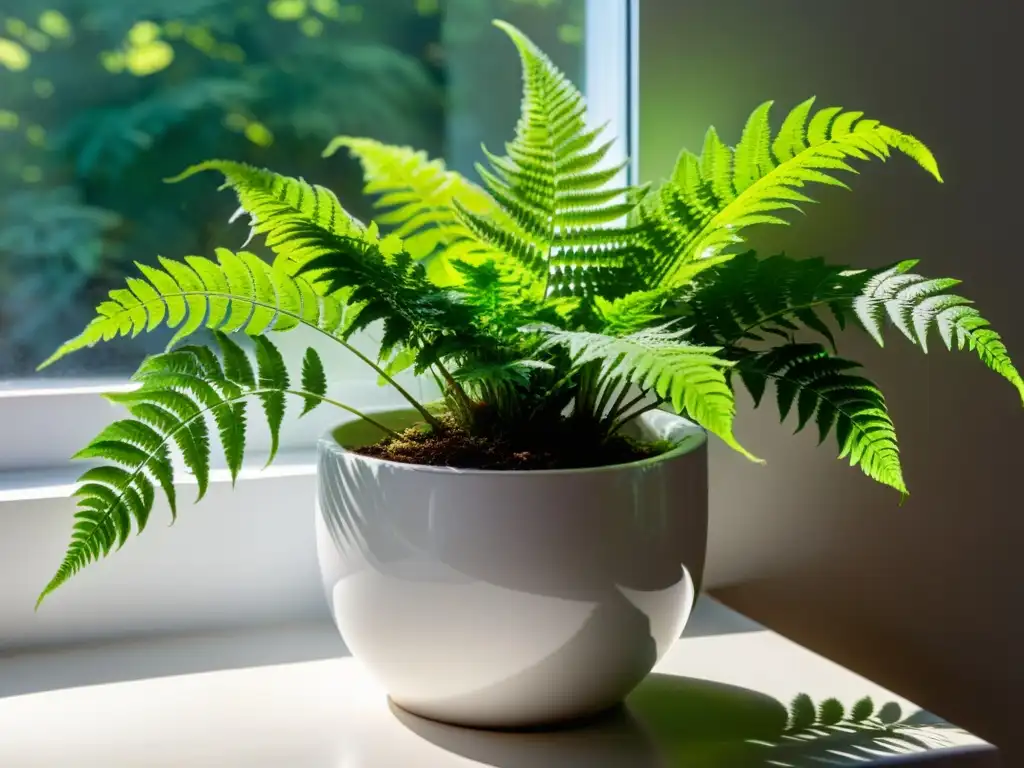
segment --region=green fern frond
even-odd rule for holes
[[[741,358],[735,369],[751,394],[756,406],[760,404],[768,382],[774,381],[780,418],[784,421],[795,403],[798,417],[796,432],[801,431],[814,417],[821,443],[834,430],[840,451],[839,458],[849,458],[850,465],[859,465],[863,472],[873,479],[906,494],[907,490],[903,480],[895,429],[888,413],[884,397],[876,385],[867,379],[848,372],[860,365],[829,354],[821,345],[792,343]]]
[[[374,206],[384,213],[375,219],[381,225],[391,227],[396,235],[403,239],[406,250],[417,260],[428,260],[428,272],[434,280],[449,284],[455,276],[447,268],[447,263],[456,260],[473,260],[485,253],[458,213],[454,201],[476,216],[491,217],[499,214],[499,208],[487,192],[458,173],[447,169],[442,159],[429,159],[425,152],[402,146],[387,145],[372,139],[338,135],[323,153],[328,158],[343,147],[361,163],[366,183],[364,192],[375,197]],[[434,265],[433,258],[440,258],[442,264]]]
[[[254,254],[217,249],[217,261],[197,256],[190,256],[181,261],[159,258],[160,268],[138,264],[144,278],[128,278],[125,288],[110,291],[108,300],[99,305],[96,316],[79,335],[66,342],[39,367],[44,368],[72,352],[122,336],[151,331],[163,325],[177,330],[170,346],[203,327],[228,333],[241,332],[253,336],[273,331],[285,331],[304,324],[339,339],[348,338],[362,306],[344,302],[335,296],[319,295],[313,283],[302,276],[293,276],[280,265],[269,266]]]
[[[316,257],[337,249],[360,253],[376,245],[376,232],[370,232],[341,206],[334,193],[323,187],[242,163],[224,160],[210,160],[190,167],[167,182],[176,183],[208,170],[224,175],[224,186],[235,190],[241,209],[249,215],[251,224],[250,240],[255,234],[263,234],[267,245],[287,265],[300,266]]]
[[[408,340],[413,347],[433,348],[441,335],[453,337],[470,322],[469,309],[455,301],[451,293],[429,281],[424,268],[404,248],[401,239],[393,234],[380,239],[376,224],[364,227],[346,214],[330,192],[298,180],[230,161],[211,161],[188,168],[176,181],[206,170],[216,171],[225,176],[226,184],[234,188],[244,209],[254,218],[253,230],[262,234],[277,256],[273,267],[286,273],[305,276],[320,294],[343,297],[346,302],[361,307],[347,328],[350,334],[380,319],[385,324],[380,357],[387,358],[398,343]]]
[[[566,318],[578,307],[579,301],[572,298],[559,299],[554,297],[542,303],[522,291],[518,270],[508,269],[507,262],[485,261],[477,266],[462,261],[453,264],[460,277],[458,285],[452,289],[464,304],[473,309],[473,326],[489,338],[513,345],[518,343],[519,327],[533,323],[548,323],[561,327],[566,324]]]
[[[526,329],[541,332],[545,338],[544,347],[562,346],[567,349],[576,369],[592,362],[598,362],[608,380],[621,379],[653,393],[661,400],[670,403],[677,413],[684,413],[706,429],[717,435],[731,447],[751,459],[758,460],[738,444],[732,432],[735,407],[733,394],[722,371],[733,364],[717,355],[719,348],[687,344],[686,332],[661,328],[643,330],[623,337],[614,337],[596,333],[560,330],[549,327]]]
[[[877,270],[851,270],[845,267],[828,265],[821,259],[793,259],[781,254],[762,259],[750,250],[705,273],[695,281],[688,299],[693,327],[692,336],[702,343],[732,346],[745,341],[763,341],[766,334],[787,338],[802,325],[821,334],[835,349],[835,339],[823,313],[827,313],[841,330],[845,328],[852,298],[861,294]]]
[[[811,183],[846,187],[837,174],[854,171],[847,160],[887,159],[894,148],[911,158],[938,180],[942,181],[935,159],[926,146],[914,137],[852,111],[826,107],[812,114],[813,98],[797,106],[786,117],[778,133],[772,136],[768,118],[772,102],[760,105],[749,118],[735,150],[725,145],[713,129],[708,131],[701,157],[683,151],[671,178],[646,204],[647,236],[661,246],[652,279],[681,285],[680,270],[742,241],[741,231],[756,224],[787,224],[779,215],[812,201],[802,190]]]
[[[498,21],[494,24],[507,33],[520,53],[524,85],[521,114],[513,141],[506,145],[507,156],[499,157],[487,152],[491,168],[477,167],[487,187],[512,224],[496,230],[486,218],[460,205],[460,213],[475,236],[490,246],[516,258],[533,277],[533,288],[548,296],[553,264],[559,258],[563,267],[585,269],[595,266],[611,268],[619,256],[611,251],[593,250],[575,260],[573,249],[600,244],[620,246],[626,242],[623,231],[604,226],[624,218],[636,207],[632,188],[607,188],[607,184],[625,167],[624,163],[612,168],[601,167],[612,143],[598,143],[602,128],[587,129],[585,103],[581,93],[531,40],[507,23]],[[562,281],[562,291],[571,290],[569,282]]]
[[[887,318],[913,343],[927,353],[927,335],[935,328],[949,350],[967,348],[975,351],[984,364],[1014,385],[1024,404],[1024,380],[1013,364],[1000,335],[989,327],[989,323],[967,299],[946,292],[961,281],[951,278],[930,279],[908,272],[917,264],[917,260],[907,260],[871,276],[860,295],[852,301],[853,309],[861,323],[879,345],[884,345],[883,330]]]
[[[421,349],[432,347],[443,337],[451,342],[461,341],[466,349],[486,341],[473,332],[473,308],[459,300],[456,293],[433,284],[427,277],[424,267],[403,250],[393,252],[367,251],[358,255],[339,252],[326,253],[310,261],[300,269],[300,275],[310,275],[328,294],[343,293],[361,307],[349,327],[351,333],[379,320],[383,321],[384,329],[379,345],[381,359],[388,358],[399,344]]]
[[[177,513],[171,447],[177,448],[186,469],[195,476],[199,487],[196,502],[207,493],[211,456],[207,419],[213,419],[231,479],[237,478],[246,448],[246,403],[253,398],[260,400],[272,437],[271,460],[276,450],[285,409],[285,395],[298,396],[305,402],[304,414],[325,400],[326,382],[321,375],[303,375],[302,389],[292,389],[279,351],[266,337],[256,336],[256,371],[245,352],[225,334],[215,334],[220,356],[206,347],[188,346],[148,358],[132,378],[141,386],[130,392],[107,395],[108,399],[126,407],[132,418],[115,422],[102,431],[76,458],[110,462],[87,470],[78,480],[76,521],[68,550],[56,573],[40,595],[37,604],[91,562],[122,546],[134,529],[139,533],[145,528],[156,499],[155,484],[161,488],[170,505],[173,518]],[[317,360],[315,351],[307,351],[306,361]]]
[[[550,371],[555,369],[553,365],[547,362],[529,359],[521,359],[499,363],[473,363],[456,370],[453,374],[456,380],[470,385],[477,389],[483,386],[508,385],[522,387],[526,387],[530,384],[531,376],[538,371]]]
[[[304,404],[300,416],[306,415],[320,403],[327,390],[327,383],[325,371],[322,361],[318,353],[312,348],[308,348],[303,359],[301,374],[301,386],[303,390],[310,392],[312,396],[307,396],[304,400]]]
[[[670,315],[667,305],[673,297],[674,291],[663,289],[656,289],[647,291],[635,291],[615,300],[609,300],[599,296],[595,301],[596,310],[600,320],[600,329],[603,334],[614,336],[623,336],[665,322],[666,317]],[[689,337],[695,340],[692,328]]]

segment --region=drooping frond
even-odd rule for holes
[[[759,406],[769,380],[775,384],[780,417],[784,420],[795,404],[798,418],[796,432],[801,431],[814,417],[821,443],[834,430],[840,451],[839,458],[849,458],[851,466],[856,464],[871,478],[906,494],[895,431],[882,394],[876,385],[864,377],[849,373],[860,364],[830,355],[822,345],[792,343],[741,358],[735,369]]]
[[[688,320],[693,323],[692,337],[703,343],[730,346],[746,341],[762,341],[766,334],[787,338],[802,325],[823,335],[834,348],[835,340],[826,318],[826,311],[841,329],[845,328],[851,300],[861,294],[876,270],[851,270],[845,267],[826,264],[822,259],[794,260],[782,254],[761,259],[750,250],[705,273],[694,282],[688,301],[691,311]]]
[[[76,458],[107,462],[84,472],[75,491],[78,507],[72,541],[56,574],[40,595],[39,602],[87,565],[123,545],[134,528],[139,533],[145,528],[156,499],[156,486],[164,492],[174,517],[177,511],[171,450],[176,448],[186,469],[198,480],[198,502],[208,488],[211,458],[208,420],[214,424],[232,480],[240,471],[246,446],[247,404],[254,399],[260,403],[272,436],[271,460],[276,450],[287,394],[302,398],[306,404],[304,414],[323,401],[327,383],[321,378],[303,376],[302,388],[292,388],[279,351],[264,337],[256,336],[255,366],[247,353],[226,335],[217,333],[219,356],[207,347],[189,346],[146,359],[132,379],[141,385],[133,391],[108,395],[109,399],[126,407],[132,418],[116,421],[101,432]],[[309,366],[322,366],[312,348],[305,353]]]
[[[464,220],[477,238],[517,260],[532,276],[543,297],[547,295],[553,269],[617,270],[633,247],[623,226],[608,226],[623,218],[636,206],[630,188],[608,186],[626,164],[605,167],[603,163],[613,142],[599,143],[602,128],[588,129],[583,96],[541,50],[517,29],[503,22],[495,22],[515,43],[522,61],[524,87],[521,113],[514,139],[506,145],[507,156],[487,155],[492,169],[478,168],[488,190],[514,225],[498,227],[494,222],[460,206]],[[562,280],[561,292],[581,296],[596,283],[585,280]]]
[[[251,253],[217,249],[217,261],[197,256],[190,256],[181,261],[159,258],[160,267],[138,264],[143,278],[127,278],[126,287],[111,291],[108,299],[98,306],[97,315],[81,333],[64,344],[39,367],[45,367],[73,352],[121,336],[135,336],[164,325],[177,331],[171,345],[202,327],[227,333],[242,332],[252,336],[274,331],[286,331],[302,323],[339,339],[346,339],[352,331],[362,306],[343,302],[335,296],[319,295],[311,282],[302,276],[293,276],[280,265],[270,266]]]
[[[967,347],[975,352],[985,365],[1014,385],[1024,403],[1024,380],[1013,364],[999,334],[993,330],[968,299],[946,292],[961,281],[951,278],[927,278],[908,272],[917,264],[917,260],[907,260],[871,276],[862,292],[852,303],[856,316],[879,345],[883,344],[883,329],[887,318],[912,342],[927,353],[927,335],[935,328],[948,349]]]
[[[447,169],[442,159],[429,159],[425,152],[402,146],[387,145],[372,139],[338,135],[324,151],[324,157],[329,157],[343,147],[361,163],[366,183],[364,192],[375,197],[374,205],[383,212],[375,219],[380,225],[393,228],[394,233],[403,239],[407,251],[417,260],[427,260],[428,272],[435,281],[446,276],[451,280],[454,276],[442,271],[444,264],[434,265],[433,260],[439,257],[445,263],[458,259],[471,259],[481,251],[481,247],[459,215],[454,201],[476,216],[489,217],[499,214],[499,208],[487,192],[455,172]]]
[[[742,241],[742,230],[757,224],[787,224],[779,215],[813,201],[801,190],[811,184],[846,186],[838,177],[842,172],[854,172],[847,160],[887,159],[893,149],[903,152],[941,182],[936,160],[926,146],[914,137],[871,119],[863,118],[863,113],[832,107],[812,112],[814,99],[808,99],[790,112],[774,137],[769,124],[770,101],[754,110],[735,149],[726,146],[712,128],[708,131],[701,156],[683,151],[671,177],[645,205],[644,226],[648,238],[655,242],[660,256],[652,271],[651,280],[679,284],[686,279],[688,268],[704,259],[719,257],[723,250]]]
[[[679,413],[683,413],[746,456],[753,458],[735,439],[732,429],[735,407],[733,395],[723,371],[733,364],[718,356],[719,348],[689,344],[685,332],[660,328],[644,330],[622,337],[579,331],[563,331],[548,327],[531,329],[545,334],[545,347],[559,346],[566,348],[576,369],[594,361],[600,364],[604,377],[610,380],[623,379],[669,403]]]

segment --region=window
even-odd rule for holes
[[[246,236],[244,223],[228,224],[235,200],[206,178],[169,186],[161,180],[202,159],[225,156],[324,183],[359,217],[370,216],[357,165],[342,156],[322,160],[319,153],[335,134],[355,134],[420,147],[468,175],[482,155],[480,144],[499,150],[509,135],[518,110],[519,72],[515,52],[489,24],[494,16],[507,19],[529,33],[575,81],[588,88],[595,122],[611,121],[626,152],[626,0],[134,0],[7,0],[0,12],[0,426],[0,470],[59,465],[112,417],[97,393],[122,384],[144,354],[160,349],[168,337],[158,333],[89,349],[39,373],[35,365],[87,323],[97,302],[135,270],[132,262],[153,263],[158,255],[211,254],[214,246],[240,247]],[[311,423],[289,435],[291,446],[310,445],[320,427]],[[380,396],[373,380],[360,373],[351,385],[365,387],[364,403]]]

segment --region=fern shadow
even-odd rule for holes
[[[959,755],[978,747],[966,745],[965,732],[923,711],[905,717],[895,701],[878,707],[867,697],[847,707],[834,698],[816,705],[806,693],[795,698],[788,708],[772,696],[740,687],[710,681],[655,673],[647,677],[623,704],[595,717],[555,727],[497,731],[463,728],[425,719],[389,704],[397,721],[417,736],[450,753],[497,768],[561,768],[578,765],[590,768],[764,768],[781,765],[797,768],[826,765],[862,765],[869,761],[886,763],[924,752]]]

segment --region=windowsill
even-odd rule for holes
[[[859,758],[858,765],[909,765],[998,766],[996,748],[919,710],[915,705],[750,621],[710,599],[702,597],[686,633],[641,688],[629,711],[575,729],[515,735],[456,729],[389,709],[384,693],[349,656],[330,623],[317,622],[53,649],[0,657],[0,705],[0,766],[157,766],[331,766],[452,768],[484,765],[506,767],[647,766],[653,750],[672,756],[674,764],[716,766],[820,764],[818,759]],[[847,706],[868,695],[879,705],[894,701],[916,725],[912,732],[935,739],[934,749],[912,748],[862,734],[834,734],[831,743],[819,738],[781,739],[781,746],[756,745],[750,739],[765,739],[764,726],[798,693],[807,693],[817,703],[834,696]]]
[[[17,502],[70,497],[76,486],[76,480],[88,466],[83,464],[69,462],[61,467],[0,472],[0,514],[5,502]],[[268,454],[256,452],[248,454],[238,477],[238,481],[315,475],[315,447],[279,452],[272,465],[265,467]],[[231,478],[228,469],[213,467],[210,473],[210,484],[231,483]],[[175,486],[195,486],[195,480],[185,472],[177,471]]]

